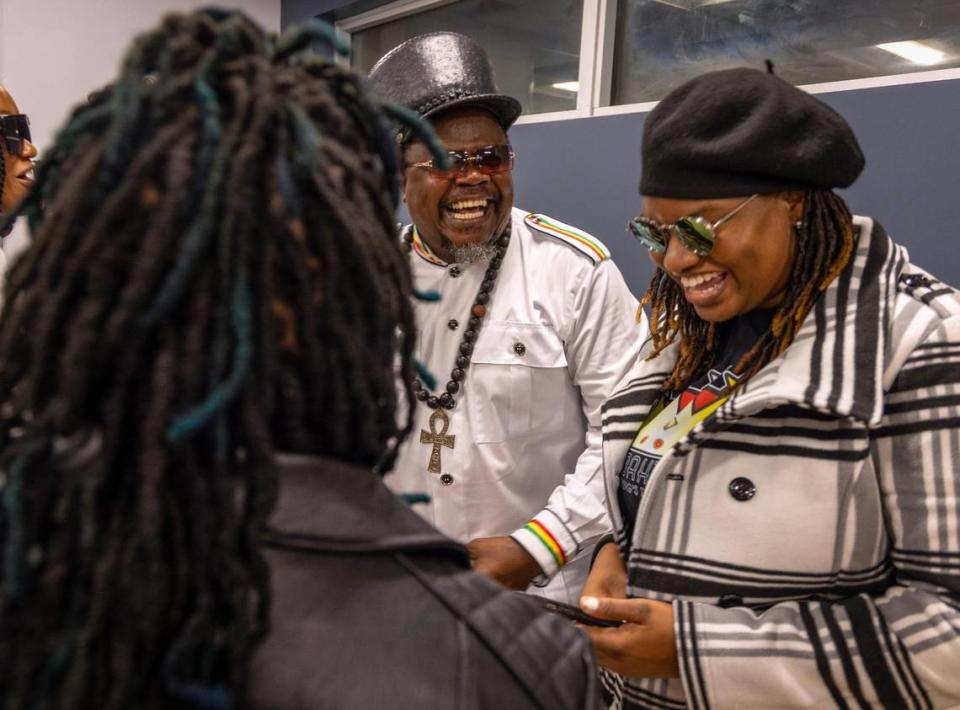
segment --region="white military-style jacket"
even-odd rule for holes
[[[422,516],[446,534],[464,543],[479,537],[512,535],[538,562],[545,573],[539,584],[551,580],[540,593],[574,603],[585,580],[591,543],[611,529],[604,502],[601,472],[600,406],[635,361],[640,344],[647,336],[646,321],[637,322],[637,303],[603,245],[590,235],[541,215],[532,215],[515,208],[512,213],[512,235],[457,400],[446,435],[455,437],[454,447],[440,447],[441,473],[427,472],[432,445],[421,443],[421,431],[430,432],[431,408],[418,406],[414,427],[385,483],[398,493],[428,493],[431,502],[414,507]],[[415,307],[419,333],[416,357],[437,378],[437,393],[444,392],[487,264],[446,265],[417,239],[411,248],[410,263],[416,289],[440,294],[438,302],[418,302]]]
[[[672,601],[681,679],[629,679],[603,674],[615,708],[960,708],[960,294],[908,262],[907,254],[871,219],[854,218],[859,240],[849,265],[819,297],[792,344],[672,448],[651,471],[629,541],[616,503],[618,478],[627,451],[678,357],[676,342],[651,361],[643,357],[604,407],[603,440],[605,474],[613,525],[628,565],[628,596]]]

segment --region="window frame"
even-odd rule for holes
[[[611,105],[615,47],[616,20],[619,0],[583,0],[583,14],[581,32],[578,97],[576,109],[520,116],[515,125],[522,125],[584,118],[647,113],[657,105],[658,101],[615,105]],[[960,67],[954,68],[926,70],[896,74],[802,85],[797,87],[812,94],[839,92],[949,80],[960,80]],[[340,20],[335,23],[336,30],[349,42],[352,33],[435,8],[455,3],[460,0],[395,0],[375,9]]]

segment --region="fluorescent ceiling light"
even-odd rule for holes
[[[730,2],[733,0],[653,0],[660,4],[665,5],[686,11],[690,11],[695,9]]]
[[[576,93],[579,91],[579,81],[566,81],[552,84],[552,87],[558,89],[565,91]]]
[[[916,41],[904,41],[900,42],[887,43],[876,45],[880,49],[889,52],[914,63],[927,66],[936,64],[944,60],[946,54],[943,52]]]

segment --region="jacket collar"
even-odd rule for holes
[[[446,268],[449,264],[432,252],[429,246],[421,237],[415,225],[411,224],[405,227],[402,232],[402,240],[406,242],[409,241],[411,251],[425,261],[435,266]]]
[[[767,365],[729,400],[717,422],[750,415],[772,406],[792,404],[834,417],[855,419],[869,426],[877,426],[883,414],[883,377],[892,312],[899,276],[907,262],[906,252],[892,241],[880,225],[867,218],[855,217],[854,222],[858,240],[849,264],[816,301],[794,341],[783,354]]]
[[[450,553],[469,566],[469,558],[464,547],[443,535],[412,511],[408,505],[386,487],[380,477],[369,470],[332,459],[287,453],[276,456],[279,484],[278,496],[263,539],[269,543],[330,551],[375,552],[389,550],[436,550]]]

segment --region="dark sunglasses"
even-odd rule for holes
[[[21,155],[25,149],[24,143],[31,141],[31,136],[28,117],[24,114],[5,114],[0,116],[0,135],[4,140],[8,152],[17,156]]]
[[[675,234],[686,249],[700,257],[708,255],[712,250],[716,241],[716,230],[734,217],[742,209],[759,195],[754,194],[740,203],[731,211],[713,223],[698,215],[685,216],[672,224],[663,224],[643,216],[635,217],[629,221],[627,227],[643,246],[656,253],[665,253],[671,232]]]
[[[448,151],[451,164],[448,169],[436,167],[433,160],[410,164],[406,167],[426,168],[431,177],[446,179],[454,178],[463,172],[470,163],[474,164],[477,170],[484,174],[491,175],[504,173],[512,169],[515,154],[509,145],[489,145],[474,151]]]

